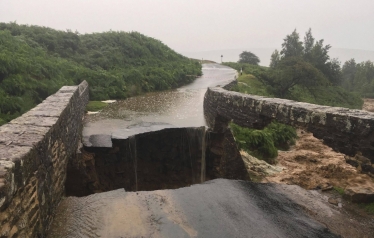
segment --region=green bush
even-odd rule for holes
[[[296,129],[290,126],[283,124],[275,122],[271,122],[264,130],[268,132],[272,135],[273,140],[275,148],[281,149],[288,150],[290,145],[294,145],[296,141],[297,136]]]
[[[0,126],[6,123],[6,121],[1,119],[0,117]]]
[[[269,163],[273,163],[275,162],[274,158],[278,155],[278,149],[288,149],[290,145],[294,144],[297,136],[296,131],[293,127],[282,124],[277,122],[273,122],[262,130],[251,129],[242,127],[234,123],[230,123],[230,126],[239,148],[244,150],[248,153],[258,158],[266,161]]]

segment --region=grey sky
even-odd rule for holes
[[[362,49],[374,51],[374,1],[369,0],[227,0],[85,0],[0,0],[0,22],[16,21],[20,24],[41,25],[63,30],[68,29],[77,30],[81,33],[106,31],[111,30],[136,31],[158,39],[179,52],[248,48],[280,48],[283,38],[295,29],[303,36],[310,26],[316,39],[325,39],[325,43],[329,44],[336,48]]]

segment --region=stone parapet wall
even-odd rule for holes
[[[231,82],[227,84],[222,87],[223,88],[227,90],[230,90],[234,87],[238,85],[238,82],[235,75],[235,79],[231,81]]]
[[[66,169],[68,161],[72,158],[76,151],[78,142],[81,137],[82,121],[89,95],[88,85],[86,81],[77,86],[65,86],[25,114],[0,127],[0,237],[44,237],[53,216],[54,211],[65,192]]]
[[[316,138],[323,139],[324,143],[331,147],[335,150],[352,156],[358,152],[369,158],[374,162],[374,113],[360,110],[354,110],[345,108],[324,106],[276,98],[270,98],[233,92],[218,87],[208,89],[205,95],[204,102],[204,112],[208,125],[215,130],[219,130],[226,127],[228,122],[231,121],[241,126],[261,129],[273,120],[290,125],[304,128],[313,133]]]

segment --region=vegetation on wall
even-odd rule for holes
[[[244,150],[248,153],[256,157],[264,160],[270,163],[275,163],[274,159],[278,154],[278,149],[288,149],[290,145],[293,145],[297,136],[296,131],[293,127],[282,124],[277,122],[273,122],[262,130],[241,127],[233,123],[230,123],[230,126],[239,148]]]
[[[36,105],[48,96],[54,93],[63,85],[75,85],[86,79],[90,85],[90,100],[121,99],[144,92],[174,88],[193,81],[195,77],[201,75],[201,66],[198,61],[191,60],[177,53],[158,40],[143,35],[137,32],[118,32],[112,31],[101,33],[86,34],[82,35],[77,32],[68,31],[60,31],[45,27],[22,25],[14,23],[0,23],[0,125],[18,116]]]

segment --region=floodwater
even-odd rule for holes
[[[111,139],[125,139],[133,135],[151,131],[157,131],[165,128],[182,127],[195,127],[206,126],[203,111],[203,105],[204,95],[208,87],[224,86],[232,81],[237,76],[237,72],[233,69],[219,64],[203,64],[203,76],[198,78],[192,83],[174,90],[148,93],[140,96],[130,98],[110,104],[98,114],[87,115],[83,131],[83,142],[85,146],[100,147],[111,147]]]

